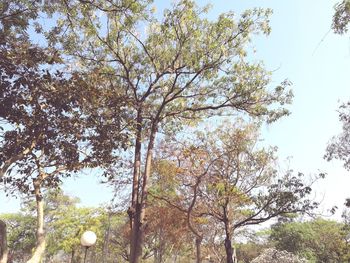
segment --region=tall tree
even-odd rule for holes
[[[223,241],[226,253],[226,262],[231,263],[235,261],[234,249],[232,243],[236,231],[245,226],[259,224],[273,218],[291,213],[308,213],[318,205],[308,198],[311,191],[310,186],[303,181],[302,173],[294,176],[290,170],[285,174],[280,174],[276,169],[275,149],[257,149],[258,139],[258,125],[237,125],[222,127],[212,132],[203,132],[189,142],[183,142],[184,148],[179,147],[180,143],[167,147],[168,159],[175,168],[175,181],[179,182],[173,192],[165,191],[158,198],[165,201],[188,215],[189,227],[195,229],[193,222],[196,217],[198,222],[210,222],[208,218],[221,225],[221,237],[225,237]],[[197,236],[204,238],[196,229]],[[171,145],[171,141],[166,144]]]
[[[24,1],[25,5],[20,2],[11,3],[5,1],[1,10],[0,45],[1,71],[0,110],[1,130],[0,181],[4,183],[7,191],[13,193],[18,190],[22,193],[33,193],[37,202],[37,247],[30,262],[38,262],[44,253],[45,247],[44,221],[42,191],[43,187],[56,187],[60,181],[62,176],[68,176],[86,166],[93,167],[98,163],[103,164],[102,160],[108,150],[100,150],[112,140],[114,146],[120,142],[115,136],[110,136],[101,142],[95,138],[106,137],[105,123],[102,123],[103,115],[93,120],[101,125],[92,125],[90,119],[84,119],[77,103],[83,96],[77,87],[84,88],[85,93],[88,89],[86,85],[76,74],[66,75],[53,69],[59,66],[62,61],[58,55],[57,50],[50,48],[43,48],[32,44],[27,32],[27,27],[37,16],[38,8]],[[92,101],[95,96],[90,91],[88,99]],[[119,123],[115,121],[113,127]],[[89,157],[84,151],[89,152]],[[83,118],[85,127],[82,123]]]
[[[206,147],[210,153],[212,165],[208,172],[210,176],[205,177],[203,193],[203,201],[206,205],[208,215],[212,216],[216,221],[222,224],[225,238],[224,243],[228,263],[232,263],[235,259],[232,241],[236,230],[244,226],[258,224],[273,218],[290,213],[306,213],[313,209],[317,204],[308,199],[311,189],[309,185],[304,183],[302,173],[295,177],[290,170],[283,174],[276,169],[275,147],[258,149],[257,145],[259,138],[259,127],[255,125],[242,125],[236,124],[236,126],[219,129],[213,133],[203,135],[208,144]]]
[[[329,161],[333,159],[333,158],[338,159],[343,162],[345,168],[348,170],[350,169],[350,141],[349,137],[350,131],[350,101],[342,104],[339,108],[339,119],[342,123],[343,127],[343,131],[338,136],[334,136],[329,144],[328,144],[324,158]],[[342,35],[348,32],[348,26],[350,22],[350,0],[344,0],[335,5],[335,12],[333,18],[332,28],[335,33]],[[350,198],[348,198],[345,204],[350,208]]]
[[[67,54],[77,59],[77,64],[102,75],[110,82],[104,82],[103,89],[106,93],[125,96],[123,108],[131,119],[127,123],[129,132],[133,139],[133,184],[129,212],[131,223],[131,253],[130,262],[140,262],[146,224],[146,213],[149,181],[151,174],[154,143],[159,132],[180,130],[187,125],[211,116],[230,115],[240,112],[255,116],[267,117],[271,122],[288,113],[277,105],[290,102],[291,94],[286,89],[290,83],[286,82],[274,89],[268,89],[271,74],[266,71],[261,63],[253,64],[246,60],[247,52],[246,47],[251,39],[252,34],[259,33],[267,34],[271,31],[267,20],[271,10],[254,9],[244,12],[241,17],[237,17],[231,12],[221,15],[214,21],[204,18],[207,8],[198,8],[194,1],[184,0],[175,3],[171,8],[164,11],[164,16],[160,19],[148,12],[144,2],[125,0],[123,1],[110,1],[92,2],[88,1],[66,2],[58,8],[63,16],[58,21],[58,26],[49,35],[51,39],[56,39],[61,43]]]
[[[52,59],[46,50],[41,49],[28,43],[12,43],[8,42],[0,47],[1,59],[3,64],[1,74],[1,119],[5,123],[1,145],[1,154],[2,174],[0,179],[5,185],[7,191],[12,192],[18,190],[25,193],[33,193],[37,202],[37,213],[38,219],[37,234],[38,246],[31,262],[38,262],[36,258],[40,258],[45,248],[43,218],[43,203],[41,189],[45,184],[55,186],[59,181],[58,176],[64,172],[76,171],[79,158],[76,135],[80,135],[79,127],[74,127],[72,122],[75,117],[74,113],[69,112],[73,107],[74,97],[65,93],[72,85],[58,73],[53,74],[48,71],[43,71],[38,68],[42,65],[47,64]]]

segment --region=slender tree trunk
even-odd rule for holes
[[[234,251],[232,245],[231,238],[232,240],[232,234],[230,228],[230,224],[226,217],[224,222],[225,226],[225,242],[224,242],[226,254],[226,262],[229,263],[234,263]]]
[[[164,247],[163,236],[163,232],[161,228],[157,231],[157,239],[156,241],[159,245],[154,248],[154,263],[162,263],[163,261]]]
[[[177,250],[175,254],[173,257],[173,263],[176,263],[177,262],[178,252]]]
[[[130,251],[129,262],[132,263],[138,262],[136,260],[138,252],[137,250],[138,248],[139,228],[139,214],[140,216],[139,205],[140,207],[139,200],[140,179],[141,171],[141,151],[142,129],[142,111],[143,110],[139,109],[137,115],[137,128],[135,145],[134,162],[133,180],[132,193],[132,198],[131,205],[128,211],[130,222],[131,232],[130,241],[131,239],[130,246]]]
[[[130,258],[130,263],[137,263],[141,262],[142,258],[142,251],[144,240],[145,230],[147,226],[146,213],[147,202],[148,192],[148,182],[151,175],[151,171],[153,150],[155,138],[157,128],[157,124],[158,123],[154,122],[151,129],[147,151],[146,155],[146,159],[145,168],[142,179],[142,188],[139,192],[138,201],[136,205],[136,209],[134,217],[135,218],[134,223],[132,227],[132,248]]]
[[[74,248],[71,253],[71,259],[70,263],[74,263],[74,262],[75,248]]]
[[[201,263],[202,261],[201,249],[202,237],[196,237],[195,241],[196,251],[196,263]]]
[[[225,238],[225,247],[226,253],[227,263],[234,263],[234,259],[233,259],[234,257],[232,256],[234,256],[232,244],[230,239]]]
[[[107,257],[108,259],[109,249],[109,239],[110,233],[111,217],[111,213],[108,213],[108,224],[105,235],[103,244],[102,255],[102,262],[104,263],[108,262]]]
[[[131,234],[132,234],[131,241],[130,261],[130,263],[139,263],[142,256],[142,245],[140,239],[140,230],[141,226],[140,219],[140,206],[141,206],[139,202],[136,203],[135,214],[133,220]]]
[[[163,237],[164,237],[162,229],[162,227],[159,231],[159,263],[163,263],[163,259],[165,248],[165,243]]]
[[[34,190],[36,201],[37,218],[36,245],[34,252],[30,260],[27,261],[27,263],[40,263],[44,254],[46,246],[45,234],[44,227],[44,207],[43,200],[41,192],[41,180],[38,179],[34,181]]]
[[[7,263],[8,255],[7,238],[7,234],[6,223],[0,220],[0,263]]]

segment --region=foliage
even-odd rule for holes
[[[349,170],[350,168],[350,154],[349,156],[350,147],[350,101],[340,106],[339,113],[339,119],[342,123],[343,128],[341,133],[337,136],[333,137],[332,140],[327,147],[326,152],[325,158],[329,161],[333,159],[338,159],[343,162],[344,167]]]
[[[256,242],[249,242],[245,243],[240,243],[236,245],[237,254],[237,258],[239,263],[249,263],[254,259],[258,257],[263,251],[263,250],[267,248],[267,245],[265,244],[260,244]]]
[[[306,260],[302,259],[299,258],[291,253],[289,253],[285,251],[281,251],[271,248],[269,248],[264,251],[261,255],[254,259],[251,263],[306,263]]]
[[[56,262],[62,262],[63,258],[70,260],[72,258],[77,262],[82,257],[83,253],[80,243],[80,237],[85,230],[92,230],[98,235],[98,242],[92,250],[94,254],[102,256],[107,245],[105,238],[107,227],[111,228],[120,224],[122,216],[117,214],[112,217],[113,222],[109,221],[107,211],[101,208],[91,208],[77,207],[79,200],[65,195],[59,190],[47,192],[44,197],[46,201],[45,208],[45,217],[47,236],[47,247],[45,255],[46,260],[59,260]],[[12,214],[2,214],[0,218],[7,223],[9,236],[8,240],[11,260],[23,262],[29,258],[35,245],[35,204],[28,198],[23,200],[21,213]],[[111,248],[109,257],[115,257],[121,252]]]
[[[220,127],[212,131],[206,131],[200,132],[189,140],[177,141],[173,144],[170,140],[163,143],[158,151],[162,155],[155,166],[157,168],[155,176],[157,180],[157,191],[150,193],[175,209],[183,212],[187,219],[188,226],[195,236],[203,238],[213,223],[217,225],[218,239],[225,243],[226,250],[232,250],[232,241],[237,230],[248,225],[258,224],[279,216],[287,216],[291,213],[308,213],[318,205],[308,198],[311,192],[310,186],[304,182],[302,174],[295,175],[290,171],[280,175],[276,168],[275,148],[258,148],[258,132],[259,126],[254,124],[247,124],[237,121],[235,125],[228,125]]]
[[[343,224],[332,221],[321,219],[317,219],[309,222],[294,222],[283,224],[278,224],[273,226],[270,238],[278,250],[285,250],[305,258],[313,262],[322,262],[326,263],[337,262],[345,262],[349,260],[349,249],[347,243],[347,239],[350,232],[344,228]]]
[[[105,122],[103,114],[97,114],[95,109],[101,102],[97,100],[99,96],[92,86],[83,81],[78,72],[71,71],[66,73],[58,70],[66,64],[57,48],[34,45],[29,36],[29,26],[38,23],[37,17],[41,7],[37,1],[3,1],[0,17],[0,59],[1,63],[0,110],[0,120],[2,124],[0,148],[0,179],[6,186],[7,191],[12,192],[19,190],[28,194],[33,190],[31,179],[41,177],[40,186],[58,186],[61,176],[68,176],[86,167],[102,166],[115,160],[110,157],[111,148],[115,149],[122,146],[126,138],[121,135],[118,118],[113,118],[113,124]],[[82,101],[90,103],[84,103],[90,112],[89,116],[83,115]]]
[[[184,0],[174,2],[170,8],[165,10],[162,18],[152,13],[148,0],[96,1],[53,1],[53,5],[41,7],[23,0],[13,2],[1,2],[0,49],[1,76],[0,105],[0,121],[5,124],[1,131],[0,179],[10,193],[20,190],[25,193],[33,193],[33,180],[43,187],[58,187],[62,178],[75,173],[86,167],[111,168],[105,173],[111,181],[121,165],[119,158],[126,155],[134,169],[132,194],[129,215],[134,235],[133,240],[145,244],[144,258],[154,255],[159,262],[173,253],[187,249],[189,237],[184,222],[197,237],[205,235],[204,244],[209,244],[211,235],[222,239],[225,227],[211,228],[212,223],[226,224],[226,240],[232,240],[231,232],[246,225],[261,223],[273,217],[292,212],[306,212],[316,206],[307,199],[312,188],[303,184],[302,176],[294,176],[290,171],[280,177],[274,167],[274,149],[255,149],[257,129],[254,125],[224,130],[198,135],[194,143],[184,142],[184,148],[172,144],[176,154],[168,158],[152,160],[156,136],[160,131],[169,136],[210,117],[226,115],[233,116],[238,114],[272,122],[289,113],[283,106],[292,100],[288,80],[274,88],[270,86],[271,75],[260,62],[253,62],[248,58],[249,44],[254,34],[270,34],[269,19],[272,10],[257,9],[247,10],[240,17],[231,12],[220,15],[215,21],[204,18],[209,8],[197,6],[194,1]],[[105,238],[95,248],[95,255],[114,254],[130,261],[128,238],[130,234],[123,214],[107,212],[103,209],[77,208],[75,200],[48,192],[45,210],[48,236],[47,258],[58,254],[58,250],[78,256],[79,236],[87,225]],[[29,38],[28,29],[30,25],[46,37],[41,46],[34,45]],[[48,28],[37,20],[39,12],[55,26]],[[33,205],[26,203],[27,209],[24,213],[33,218]],[[167,199],[167,205],[155,199],[148,200],[148,191],[154,198]],[[135,147],[132,157],[120,150]],[[23,219],[18,214],[12,221],[22,223]],[[152,163],[157,170],[152,174]],[[178,208],[169,207],[169,201]],[[139,32],[145,26],[146,32]],[[149,182],[154,183],[149,190]]]
[[[20,262],[25,262],[30,257],[32,248],[35,246],[35,228],[36,224],[35,221],[35,217],[27,215],[22,212],[11,214],[1,214],[0,216],[3,221],[7,223],[8,240],[9,256],[9,262],[15,261]]]
[[[270,82],[270,73],[264,69],[262,63],[250,63],[247,58],[247,46],[251,40],[251,35],[261,33],[267,35],[270,31],[268,20],[271,10],[256,9],[247,11],[238,18],[231,12],[220,15],[215,22],[202,17],[209,9],[197,7],[194,1],[184,0],[175,3],[164,11],[162,20],[150,12],[146,1],[135,2],[126,9],[111,10],[108,6],[109,1],[96,3],[86,2],[58,4],[59,19],[55,28],[48,33],[50,45],[63,49],[66,55],[71,57],[78,68],[87,73],[84,78],[87,83],[91,79],[96,84],[106,107],[98,108],[108,116],[111,123],[122,111],[127,117],[122,124],[134,143],[133,180],[131,203],[128,211],[132,227],[131,262],[138,262],[141,255],[141,249],[147,224],[146,213],[149,182],[152,170],[153,149],[157,134],[161,131],[171,134],[211,116],[234,115],[238,112],[272,122],[289,113],[282,105],[291,101],[292,95],[288,88],[290,84],[287,80],[273,89],[268,86]],[[144,23],[147,29],[145,33],[138,33],[139,29]],[[112,102],[111,98],[121,98],[118,105]],[[121,6],[131,1],[120,1]],[[99,82],[94,81],[94,76],[98,76]],[[146,149],[143,157],[142,147]]]
[[[348,30],[348,25],[350,21],[350,1],[348,0],[344,0],[340,2],[335,6],[335,12],[333,17],[333,21],[332,28],[336,34],[343,34],[347,32]]]

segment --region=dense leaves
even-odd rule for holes
[[[270,238],[276,247],[277,249],[284,250],[291,252],[313,262],[322,262],[326,263],[337,262],[347,262],[349,259],[349,251],[348,244],[349,230],[344,224],[322,219],[317,219],[309,222],[294,222],[283,224],[278,224],[273,226]]]
[[[275,168],[276,164],[275,149],[258,149],[258,125],[240,125],[238,121],[236,126],[221,127],[212,132],[201,132],[191,141],[181,141],[173,144],[169,141],[165,142],[162,148],[158,152],[163,151],[163,157],[156,166],[158,183],[152,195],[169,205],[183,212],[186,216],[189,229],[198,237],[203,238],[207,226],[211,226],[214,222],[218,224],[218,230],[225,245],[227,254],[227,262],[231,262],[233,256],[232,242],[236,230],[249,225],[259,224],[275,217],[288,215],[290,213],[308,213],[317,207],[317,203],[310,200],[311,186],[304,183],[302,174],[294,175],[291,170],[281,175]]]
[[[258,148],[258,126],[237,124],[186,138],[184,130],[212,117],[240,116],[245,119],[272,122],[289,113],[284,105],[291,102],[290,81],[284,81],[276,87],[271,87],[271,73],[265,69],[263,63],[254,61],[248,57],[251,39],[256,34],[268,35],[270,31],[269,20],[271,10],[258,8],[245,11],[240,16],[228,11],[214,19],[205,18],[209,7],[200,7],[192,0],[177,1],[164,11],[162,16],[156,15],[148,0],[68,1],[53,1],[51,6],[24,0],[12,2],[2,1],[0,13],[0,120],[2,124],[0,134],[0,180],[7,193],[35,193],[37,216],[37,246],[41,241],[45,248],[44,221],[48,232],[46,258],[51,258],[60,254],[59,260],[79,259],[81,252],[78,247],[81,231],[88,226],[104,237],[97,245],[94,252],[110,261],[114,258],[137,262],[153,259],[160,263],[176,255],[182,260],[197,249],[197,262],[211,255],[219,262],[223,258],[218,251],[225,247],[227,262],[232,262],[234,255],[232,242],[238,229],[293,212],[308,212],[318,205],[307,199],[312,190],[303,180],[303,174],[295,175],[291,170],[283,173],[276,170],[275,148]],[[62,178],[79,172],[85,168],[99,168],[111,182],[121,182],[119,176],[122,172],[126,182],[133,181],[128,215],[130,222],[126,222],[125,215],[110,211],[76,208],[76,201],[59,194],[43,196],[43,189],[59,187]],[[33,248],[33,230],[23,234],[29,241],[20,242],[20,248],[14,245],[25,219],[21,214],[9,215],[8,222],[15,222],[19,226],[11,229],[11,249],[23,250],[23,255],[29,257],[27,247]],[[165,134],[165,142],[153,161],[159,133]],[[33,220],[35,206],[27,202],[28,210],[24,212],[28,220]],[[39,37],[40,46],[32,43],[31,37],[34,33]]]
[[[343,34],[347,32],[348,30],[348,25],[350,21],[350,1],[346,0],[343,0],[335,6],[335,12],[333,17],[333,21],[332,28],[336,34]]]

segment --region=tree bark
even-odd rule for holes
[[[142,109],[140,108],[137,114],[137,122],[136,126],[137,128],[135,146],[134,168],[133,175],[132,198],[131,205],[129,208],[128,212],[130,220],[130,226],[131,230],[130,237],[131,242],[130,243],[130,251],[129,262],[133,263],[137,262],[136,259],[139,252],[138,249],[139,227],[140,222],[139,221],[139,217],[140,213],[139,208],[140,204],[139,203],[139,197],[140,181],[139,181],[141,173],[141,151],[142,129]]]
[[[107,259],[109,254],[109,250],[110,232],[111,218],[111,214],[109,211],[108,216],[108,224],[104,238],[104,240],[102,250],[102,263],[105,263],[109,261]]]
[[[196,251],[196,263],[200,263],[202,262],[201,249],[202,238],[200,237],[196,237],[195,241]]]
[[[34,191],[36,200],[37,220],[37,225],[36,236],[37,240],[35,249],[31,259],[28,260],[27,263],[40,263],[44,254],[46,246],[45,234],[44,227],[44,207],[43,200],[41,192],[41,181],[40,179],[36,179],[35,181],[34,179]]]
[[[71,259],[70,263],[74,263],[74,262],[75,248],[74,248],[71,253]]]
[[[137,199],[136,207],[135,212],[134,219],[132,227],[132,240],[130,258],[130,263],[137,263],[141,262],[142,258],[142,251],[145,233],[145,230],[147,226],[146,212],[148,192],[148,181],[151,175],[151,171],[153,151],[154,144],[157,127],[157,123],[154,122],[151,129],[147,151],[146,155],[146,159],[145,168],[142,179],[142,187],[141,191],[138,191],[139,195]],[[138,181],[138,186],[140,183]]]
[[[226,237],[225,240],[225,249],[226,253],[227,263],[234,263],[234,261],[233,256],[234,256],[231,240]]]
[[[230,224],[227,218],[225,218],[226,220],[224,221],[225,227],[225,241],[224,241],[226,256],[226,262],[229,263],[234,263],[234,253],[231,240],[232,239],[232,235],[230,227]]]
[[[7,234],[6,223],[1,220],[0,221],[0,263],[7,263],[8,255],[7,238]]]
[[[131,242],[130,259],[130,263],[139,263],[142,256],[142,245],[140,241],[140,230],[141,226],[140,219],[140,203],[138,202],[137,201],[135,211],[135,215],[133,216],[133,220],[131,232],[132,237],[131,238]]]

